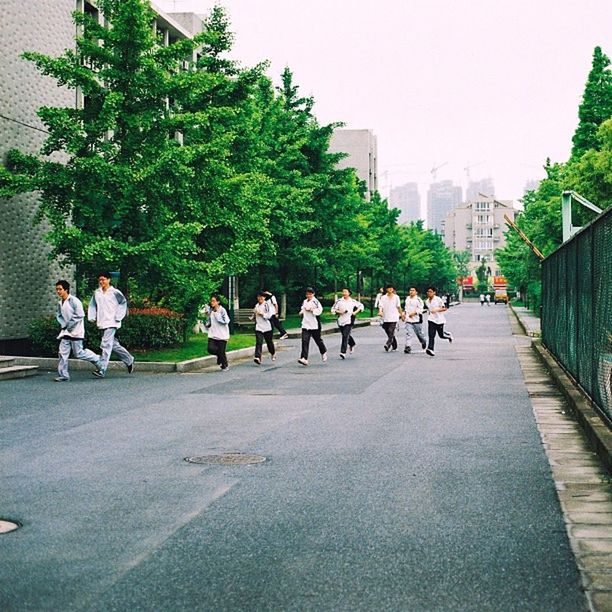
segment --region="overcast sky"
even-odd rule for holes
[[[219,3],[227,8],[236,37],[233,57],[248,67],[266,59],[272,63],[268,73],[277,84],[284,66],[289,65],[303,94],[315,97],[314,113],[323,124],[342,120],[348,128],[372,128],[378,139],[380,193],[387,196],[388,188],[410,181],[418,181],[424,197],[435,164],[438,180],[451,179],[465,187],[468,164],[471,179],[493,177],[498,199],[520,199],[526,180],[543,178],[542,166],[548,156],[554,161],[567,161],[577,120],[577,111],[591,64],[594,46],[600,45],[607,56],[612,56],[612,0],[227,0]],[[214,2],[207,0],[154,0],[165,11],[207,13]]]

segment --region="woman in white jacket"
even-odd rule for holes
[[[209,317],[205,325],[208,329],[208,353],[217,357],[217,363],[223,371],[229,369],[226,353],[226,347],[230,336],[229,329],[229,324],[230,320],[227,311],[221,305],[217,296],[213,295],[210,299],[210,306]]]

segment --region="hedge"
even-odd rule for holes
[[[162,308],[129,309],[129,315],[122,321],[122,325],[117,334],[117,339],[129,350],[141,350],[167,348],[181,345],[185,338],[185,320],[182,314]],[[59,342],[57,338],[60,328],[55,317],[44,317],[35,320],[30,326],[29,331],[34,351],[42,356],[56,356]],[[85,320],[85,346],[94,350],[99,346],[101,335],[95,324]]]

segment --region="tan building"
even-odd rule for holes
[[[339,168],[355,168],[358,178],[366,183],[366,197],[369,201],[372,194],[378,190],[377,147],[377,139],[372,130],[366,129],[337,129],[333,132],[328,150],[332,153],[346,153],[347,157],[341,160],[338,165]]]
[[[495,250],[504,247],[506,243],[504,233],[507,229],[504,219],[506,214],[512,221],[518,211],[514,208],[511,200],[499,201],[491,197],[482,197],[460,204],[448,213],[445,219],[444,232],[444,241],[446,246],[455,251],[470,251],[472,256],[470,263],[470,273],[474,273],[485,258],[490,276],[498,276],[502,274],[495,260]]]

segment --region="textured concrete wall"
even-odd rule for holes
[[[40,106],[75,106],[75,91],[58,88],[54,80],[41,76],[32,63],[19,58],[25,50],[39,51],[53,56],[60,55],[64,49],[74,46],[75,28],[71,14],[76,8],[76,0],[38,0],[34,2],[19,0],[2,0],[0,22],[0,114],[35,127],[43,127],[35,113]],[[71,270],[61,269],[47,258],[49,249],[43,241],[46,225],[34,227],[32,223],[37,206],[36,195],[31,194],[0,201],[0,340],[26,337],[30,321],[40,315],[53,313],[55,301],[54,282],[60,276],[71,277]],[[7,150],[17,148],[26,152],[37,153],[46,134],[0,117],[0,160],[4,161]]]

